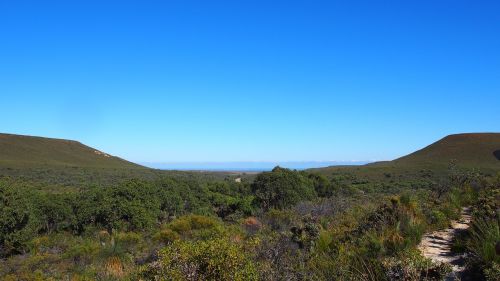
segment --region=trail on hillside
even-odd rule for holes
[[[451,250],[452,242],[454,238],[459,232],[464,231],[470,226],[471,219],[470,208],[463,208],[462,210],[460,219],[456,221],[452,221],[449,228],[432,232],[425,235],[418,247],[422,254],[424,256],[437,263],[444,263],[452,266],[452,272],[447,276],[445,280],[455,280],[460,278],[461,274],[464,270],[464,255],[453,253]]]

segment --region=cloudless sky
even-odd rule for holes
[[[500,131],[500,1],[441,0],[419,1],[274,1],[270,0],[224,1],[43,1],[0,1],[0,132],[73,139],[136,162],[216,161],[381,160],[395,158],[420,148],[450,133]]]

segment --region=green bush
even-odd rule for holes
[[[223,226],[221,221],[216,218],[198,215],[187,215],[176,219],[168,224],[166,228],[177,233],[180,237],[189,238],[193,238],[204,239],[220,235],[224,231]],[[175,234],[167,234],[174,238]]]
[[[162,230],[158,233],[157,234],[155,238],[158,240],[162,241],[164,243],[169,244],[179,239],[180,239],[180,235],[176,232],[170,229],[166,229]]]
[[[100,248],[99,244],[94,241],[91,241],[86,239],[82,239],[82,240],[68,248],[63,255],[64,258],[72,259],[76,264],[80,264],[85,265],[90,264],[96,257],[99,254]]]
[[[494,263],[492,262],[500,263],[500,256],[496,252],[495,246],[500,240],[500,233],[499,224],[497,220],[476,219],[470,229],[470,238],[468,246],[468,249],[478,257],[480,257],[483,262],[487,264]]]
[[[40,228],[40,221],[36,214],[32,201],[33,193],[20,186],[16,186],[11,182],[0,180],[0,257],[12,254],[21,253],[27,250],[28,242],[37,235]]]
[[[188,232],[192,229],[190,217],[181,217],[171,222],[168,226],[169,229],[178,233],[184,233]]]
[[[252,261],[245,253],[242,245],[231,242],[227,239],[222,238],[203,241],[176,241],[159,252],[159,262],[141,269],[140,277],[150,280],[254,280],[258,279],[256,266]]]
[[[442,212],[438,210],[433,210],[431,214],[431,219],[430,223],[435,225],[439,227],[443,227],[443,226],[447,225],[448,221],[445,214]]]
[[[310,200],[316,197],[316,192],[312,180],[303,174],[299,172],[277,167],[276,167],[270,172],[266,172],[259,174],[252,184],[252,191],[254,194],[256,202],[259,206],[265,210],[273,208],[283,209],[292,206],[301,201],[305,201]]]
[[[314,188],[316,192],[319,197],[330,197],[337,193],[338,191],[336,187],[337,186],[333,184],[324,176],[319,174],[315,174],[313,173],[308,176],[308,178],[312,180],[314,187]]]
[[[465,243],[467,250],[471,253],[469,262],[474,270],[482,273],[487,280],[499,280],[500,274],[500,256],[497,251],[498,244],[500,240],[500,184],[494,184],[482,191],[477,203],[473,206],[472,219],[472,224],[464,238]]]

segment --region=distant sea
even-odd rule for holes
[[[278,166],[291,169],[302,170],[312,168],[318,168],[331,166],[350,165],[364,165],[373,161],[295,161],[290,161],[288,162],[183,162],[147,163],[139,163],[142,165],[152,168],[166,170],[180,170],[187,171],[191,170],[198,171],[227,171],[250,172],[254,172],[269,171]]]

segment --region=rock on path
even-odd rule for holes
[[[445,280],[454,280],[459,279],[461,274],[464,270],[464,255],[456,254],[451,251],[452,242],[454,237],[456,236],[458,232],[466,230],[470,225],[471,219],[470,208],[462,208],[461,217],[458,221],[452,221],[450,227],[443,230],[436,231],[424,235],[421,242],[418,247],[422,254],[424,256],[436,263],[444,263],[452,265],[452,272],[447,276]]]

